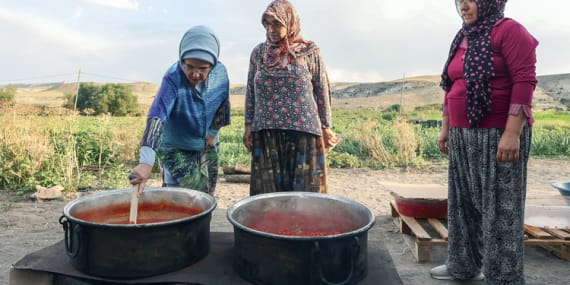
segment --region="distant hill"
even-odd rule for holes
[[[538,77],[538,85],[544,92],[562,103],[568,107],[570,107],[570,73],[565,74],[547,75]]]
[[[391,81],[372,83],[342,84],[342,87],[331,84],[332,94],[336,106],[340,108],[344,106],[348,108],[371,108],[382,109],[394,104],[401,104],[406,108],[412,108],[425,105],[434,104],[442,104],[444,93],[439,85],[440,81],[440,75],[430,75],[400,79]],[[550,75],[538,76],[538,85],[535,92],[533,101],[535,109],[540,110],[550,109],[565,110],[570,110],[570,74],[559,74],[555,75]]]
[[[391,81],[368,83],[342,82],[331,83],[331,94],[333,98],[333,107],[338,108],[365,108],[382,109],[395,104],[402,104],[407,109],[430,104],[441,104],[443,99],[443,90],[439,87],[440,75],[427,75],[400,79]],[[538,77],[538,84],[534,99],[534,108],[540,110],[549,109],[570,110],[570,74],[543,75]],[[62,105],[64,98],[64,94],[76,92],[77,85],[73,83],[55,82],[56,83],[24,84],[13,85],[17,88],[16,103],[23,104],[42,105],[50,107],[58,107]],[[139,104],[146,106],[150,105],[158,90],[159,86],[155,84],[146,82],[137,82],[124,84],[130,87],[139,100]],[[230,91],[233,107],[244,107],[245,84],[231,84]]]

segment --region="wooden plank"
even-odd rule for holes
[[[251,166],[247,164],[239,164],[235,165],[229,165],[223,166],[223,173],[227,175],[236,174],[250,174],[251,172]]]
[[[396,209],[395,205],[394,204],[392,200],[390,203],[391,215],[393,218],[398,217],[399,217],[399,213]]]
[[[418,263],[430,261],[432,249],[436,246],[447,246],[448,240],[448,233],[445,220],[444,219],[418,219],[402,215],[397,210],[393,201],[390,201],[390,207],[394,223],[399,227],[405,241]],[[540,228],[528,225],[525,225],[525,238],[524,242],[525,246],[539,246],[564,260],[570,261],[570,231],[567,229],[560,229]],[[441,237],[432,237],[426,229],[437,232]],[[424,223],[427,220],[426,227],[430,226],[433,228],[424,228],[420,222]]]
[[[427,220],[429,221],[428,222],[440,236],[442,239],[447,240],[448,238],[448,231],[445,225],[438,219],[435,219],[431,218]]]
[[[423,240],[418,240],[417,243],[420,244],[425,245],[442,246],[446,246],[448,242],[447,240],[441,239],[430,239],[432,240],[421,241]]]
[[[400,220],[399,226],[400,232],[403,234],[409,235],[413,235],[414,234],[412,230],[408,225],[402,218],[400,215],[399,222]]]
[[[562,245],[561,248],[559,257],[567,261],[570,261],[570,244],[568,245]]]
[[[431,240],[432,238],[418,222],[415,218],[402,215],[399,217],[404,221],[414,234],[417,238],[419,240]]]
[[[230,175],[224,175],[225,181],[229,183],[242,183],[249,184],[250,182],[250,175],[248,174],[232,174]]]
[[[417,260],[418,263],[427,262],[431,260],[431,246],[425,246],[418,243],[416,243],[415,246],[415,248]]]
[[[528,239],[524,241],[524,244],[527,245],[570,245],[570,241],[566,241],[559,239],[543,239],[531,238],[533,239]]]
[[[539,245],[539,246],[555,255],[564,260],[569,261],[570,261],[570,245],[562,245],[558,247],[555,247],[547,245]]]
[[[560,229],[550,228],[546,228],[543,230],[554,236],[563,240],[570,240],[570,233],[567,232]]]
[[[543,239],[550,239],[554,238],[552,235],[544,231],[540,228],[532,226],[525,224],[524,227],[525,232],[531,236],[536,238]]]
[[[415,218],[402,215],[397,211],[397,209],[391,200],[390,204],[392,215],[398,215],[400,222],[399,224],[400,230],[403,234],[414,234],[418,240],[431,240],[432,238],[418,222]]]

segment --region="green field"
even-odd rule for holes
[[[127,175],[138,160],[138,149],[145,122],[145,117],[118,117],[104,116],[92,117],[72,115],[19,115],[8,110],[0,114],[0,133],[2,144],[0,151],[0,189],[21,194],[35,191],[37,184],[46,187],[60,184],[69,192],[84,189],[113,189],[127,186]],[[416,166],[444,159],[437,149],[438,127],[424,127],[416,121],[439,120],[440,116],[439,106],[424,106],[401,115],[397,105],[382,111],[365,110],[334,110],[334,131],[344,138],[343,142],[327,154],[330,167],[341,168],[365,168],[378,169],[399,166]],[[532,155],[543,157],[570,157],[570,115],[566,112],[543,111],[535,113],[536,121],[533,131]],[[235,108],[232,114],[232,125],[220,131],[221,147],[221,165],[248,164],[250,155],[242,144],[243,122],[243,109]],[[154,173],[159,174],[156,166]]]

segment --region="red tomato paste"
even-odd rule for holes
[[[288,211],[271,211],[257,215],[253,218],[243,224],[252,229],[263,232],[280,235],[291,236],[300,236],[313,237],[333,235],[349,232],[358,229],[357,225],[344,216],[328,213],[325,215],[313,215],[305,213],[292,212]]]
[[[155,202],[153,203],[140,203],[138,209],[137,224],[143,224],[164,222],[192,216],[201,213],[202,209],[195,208],[163,202]],[[129,224],[130,206],[129,202],[124,204],[119,204],[87,211],[79,212],[71,215],[78,219],[90,222],[106,224]]]

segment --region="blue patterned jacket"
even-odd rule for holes
[[[150,108],[147,118],[147,123],[141,143],[141,161],[152,165],[154,161],[154,153],[148,159],[143,159],[142,149],[148,153],[150,147],[155,152],[161,146],[190,151],[204,151],[206,135],[211,135],[217,138],[218,129],[230,123],[229,104],[229,82],[226,67],[219,61],[210,72],[207,81],[196,88],[191,88],[178,61],[169,68],[164,76],[159,90]]]

